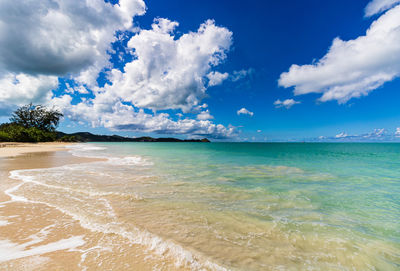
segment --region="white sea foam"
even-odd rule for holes
[[[69,149],[73,151],[78,151],[82,152],[89,151],[97,151],[104,150],[108,149],[106,147],[102,147],[91,144],[85,143],[83,144],[78,144],[66,146]]]
[[[103,152],[97,152],[108,149],[106,147],[102,147],[91,144],[86,143],[84,144],[79,144],[71,146],[68,146],[70,153],[75,156],[81,157],[94,158],[107,159],[107,162],[112,165],[129,165],[146,166],[150,166],[154,164],[141,156],[137,156],[113,157],[109,156]]]
[[[127,239],[133,244],[143,245],[153,252],[161,256],[170,255],[175,259],[176,266],[188,266],[194,270],[201,270],[205,267],[214,270],[226,270],[226,269],[201,257],[196,255],[177,244],[172,241],[167,241],[152,233],[135,228],[129,231],[123,228],[122,225],[114,220],[115,215],[111,206],[105,199],[99,198],[98,201],[104,201],[106,209],[108,209],[107,213],[112,221],[108,223],[100,223],[90,220],[87,216],[76,213],[45,201],[40,201],[30,200],[21,196],[17,196],[13,194],[25,183],[31,183],[53,189],[60,189],[85,194],[92,197],[107,196],[105,195],[116,194],[112,192],[93,192],[54,185],[47,184],[36,180],[34,176],[27,175],[22,173],[36,172],[40,172],[45,169],[35,169],[31,170],[15,170],[10,172],[10,178],[23,181],[21,183],[5,191],[11,198],[10,202],[20,201],[46,205],[54,208],[70,216],[79,222],[81,226],[95,232],[100,232],[108,234],[116,234]],[[32,241],[19,245],[6,240],[0,241],[0,262],[30,256],[38,255],[53,251],[71,248],[75,248],[81,245],[78,241],[82,239],[66,239],[46,245],[41,246],[27,250],[25,248],[42,240],[40,237],[31,236]],[[6,251],[10,252],[5,256],[1,256]],[[43,230],[42,234],[46,233],[46,229]],[[66,165],[60,168],[66,169]],[[132,159],[135,164],[137,160]]]
[[[34,176],[27,175],[22,173],[37,172],[41,172],[47,169],[32,169],[28,170],[16,170],[10,172],[10,178],[23,181],[21,183],[7,190],[6,194],[10,196],[12,201],[18,201],[45,204],[71,216],[80,223],[82,227],[97,232],[116,234],[127,239],[132,243],[146,246],[151,251],[161,256],[168,254],[174,258],[177,266],[188,266],[194,270],[201,270],[205,267],[214,270],[227,270],[199,255],[196,255],[177,244],[172,241],[167,241],[152,233],[134,228],[133,231],[124,229],[119,222],[114,221],[115,215],[109,202],[104,199],[99,198],[98,201],[104,201],[109,216],[113,221],[106,223],[100,223],[90,220],[87,216],[79,214],[47,202],[29,200],[24,197],[12,194],[16,191],[25,183],[31,183],[53,189],[60,189],[87,195],[91,197],[101,197],[116,194],[115,192],[104,192],[76,189],[56,185],[48,184],[35,180]],[[103,163],[114,166],[128,166],[132,165],[141,166],[150,166],[154,164],[139,156],[115,157],[110,157],[103,154],[99,155],[97,151],[106,150],[105,148],[86,143],[84,144],[79,144],[69,147],[72,154],[81,157],[102,158],[108,160],[105,162],[96,162],[81,164],[79,166],[89,167],[94,164]],[[0,245],[0,253],[1,247],[13,247],[17,249],[15,255],[24,255],[28,256],[35,255],[42,253],[50,249],[54,249],[53,245],[66,246],[66,240],[58,242],[32,249],[28,251],[21,251],[21,247],[16,247],[14,244],[4,240]],[[76,170],[75,165],[57,167],[65,171],[72,170]],[[136,199],[141,199],[141,196],[134,195]]]
[[[161,256],[170,255],[175,259],[176,266],[188,266],[194,270],[201,270],[205,268],[209,268],[213,270],[226,270],[226,269],[210,261],[199,255],[196,255],[177,244],[172,241],[164,240],[158,236],[149,232],[136,228],[128,230],[115,220],[115,215],[111,206],[108,201],[101,197],[116,193],[112,192],[96,192],[70,188],[61,186],[43,183],[35,179],[35,176],[28,175],[25,173],[40,172],[46,169],[32,169],[28,170],[15,170],[10,172],[10,178],[23,181],[21,183],[7,190],[6,194],[10,196],[12,201],[21,201],[35,203],[45,204],[69,215],[80,223],[81,226],[92,231],[106,233],[116,234],[127,239],[133,244],[143,245],[153,252]],[[14,195],[13,192],[17,191],[24,183],[31,183],[53,189],[60,189],[82,194],[92,197],[104,202],[110,222],[106,223],[99,223],[95,221],[91,221],[88,217],[45,201],[37,201],[29,200],[24,197]],[[13,257],[20,257],[17,255],[24,255],[29,256],[38,254],[53,250],[57,247],[66,247],[73,248],[67,239],[26,251],[12,243],[4,241],[0,245],[0,254],[1,248],[10,247],[13,251]],[[139,157],[128,157],[120,158],[112,157],[105,163],[115,165],[132,165],[143,164],[143,160]],[[74,169],[74,166],[63,166],[58,168],[66,171]],[[86,166],[94,165],[91,163],[87,163]],[[81,164],[76,166],[83,166]]]
[[[129,156],[120,158],[116,157],[108,158],[108,163],[114,165],[134,165],[145,166],[149,166],[153,165],[153,163],[148,161],[145,159],[139,156]]]
[[[2,202],[1,201],[2,205],[3,205],[10,202],[19,201],[25,202],[29,201],[24,197],[20,196],[17,196],[11,193],[17,191],[25,182],[25,181],[21,183],[4,191],[4,193],[10,197],[11,199],[10,201]],[[10,179],[11,177],[11,172],[10,174]]]
[[[38,232],[29,236],[26,238],[27,242],[20,244],[12,242],[8,240],[0,240],[0,262],[8,261],[30,256],[40,255],[46,253],[60,250],[71,249],[81,246],[85,243],[83,240],[83,236],[76,236],[66,239],[62,239],[58,241],[50,243],[45,245],[34,246],[46,240],[47,236],[56,225],[54,223],[43,228]],[[31,247],[30,250],[26,248]]]
[[[92,231],[108,234],[116,234],[127,239],[133,244],[143,245],[153,252],[161,256],[169,255],[175,259],[176,266],[187,266],[194,270],[203,270],[205,267],[213,270],[228,270],[208,260],[204,257],[191,252],[174,242],[169,240],[165,240],[158,236],[149,232],[135,228],[128,230],[115,220],[116,217],[108,200],[105,204],[110,221],[106,223],[101,223],[91,220],[86,216],[45,201],[37,201],[29,200],[23,197],[11,194],[16,191],[25,183],[31,183],[53,189],[63,189],[96,197],[100,201],[107,200],[97,197],[100,195],[107,195],[114,192],[93,192],[54,185],[46,184],[36,180],[34,176],[27,175],[22,173],[36,172],[40,172],[45,169],[34,169],[32,170],[15,170],[10,172],[10,178],[21,180],[21,183],[7,190],[6,193],[11,197],[12,201],[21,201],[34,203],[45,204],[58,210],[70,216],[79,222],[81,226]],[[0,253],[8,248],[12,249],[12,256],[3,257],[4,261],[17,258],[34,255],[67,248],[76,248],[79,240],[71,238],[25,251],[24,247],[20,247],[15,244],[8,241],[4,241],[0,242]],[[140,159],[125,158],[121,160],[136,164],[142,160]],[[117,159],[113,158],[113,162],[117,165],[121,165],[121,161]],[[62,166],[62,170],[72,169],[72,166]],[[87,166],[91,165],[88,162]]]
[[[92,247],[84,250],[80,249],[74,249],[74,251],[79,251],[81,254],[81,259],[78,265],[82,271],[88,270],[87,269],[87,267],[83,265],[89,253],[93,251],[105,251],[112,252],[112,248],[108,247],[98,246],[94,246]],[[73,250],[72,248],[71,250]]]
[[[5,226],[11,224],[8,220],[0,220],[0,227],[3,226]]]
[[[40,186],[44,186],[51,189],[64,190],[64,191],[73,192],[86,195],[90,197],[97,198],[107,196],[129,196],[137,200],[143,200],[143,197],[135,193],[123,194],[125,193],[115,192],[93,191],[89,189],[83,190],[85,189],[70,188],[70,187],[48,184],[41,182],[36,180],[35,176],[31,176],[23,175],[24,172],[39,172],[44,169],[31,169],[27,170],[17,170],[11,171],[9,177],[16,180],[21,180],[22,182],[15,186],[8,189],[4,192],[12,199],[7,202],[0,202],[2,204],[15,201],[21,201],[26,202],[28,201],[25,197],[17,196],[11,193],[18,190],[23,184],[28,183],[32,183]],[[57,169],[57,168],[62,170],[67,169],[75,169],[70,166],[62,166],[52,169]],[[109,206],[108,201],[105,205]]]
[[[0,262],[8,261],[30,256],[39,255],[46,253],[62,250],[69,249],[73,249],[81,246],[85,244],[85,241],[83,240],[83,236],[76,236],[66,239],[61,239],[61,240],[44,245],[34,247],[30,249],[25,248],[32,245],[32,241],[26,243],[20,244],[14,243],[8,240],[0,240]]]
[[[83,143],[81,144],[77,144],[69,146],[66,146],[71,154],[78,157],[95,158],[106,158],[101,151],[103,151],[107,149],[106,147],[102,147],[87,143]]]

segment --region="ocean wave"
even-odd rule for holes
[[[85,143],[83,144],[79,144],[68,146],[69,152],[73,155],[78,157],[93,158],[106,159],[109,164],[114,165],[129,165],[148,166],[152,166],[153,163],[142,157],[137,155],[135,156],[127,156],[123,157],[109,156],[103,152],[100,155],[98,151],[108,150],[106,147],[97,146],[92,144]]]
[[[47,169],[30,169],[26,170],[17,170],[11,171],[9,175],[11,179],[20,180],[23,182],[9,189],[4,192],[10,197],[11,197],[11,201],[29,201],[25,198],[20,196],[16,196],[11,193],[20,188],[23,184],[28,183],[32,183],[40,186],[44,186],[51,189],[55,189],[64,190],[69,192],[83,194],[94,198],[99,197],[110,196],[127,197],[131,200],[135,200],[140,201],[144,199],[143,197],[138,194],[130,192],[130,193],[113,192],[103,191],[95,191],[91,189],[80,189],[63,186],[49,184],[37,181],[34,176],[28,176],[21,173],[28,172],[40,172]],[[64,166],[52,168],[49,169],[60,169],[62,170],[73,169],[71,165],[68,166]]]
[[[94,232],[100,232],[106,234],[115,234],[127,239],[130,243],[134,244],[143,245],[150,252],[163,257],[170,257],[174,260],[176,267],[187,267],[193,270],[202,270],[206,269],[217,270],[227,270],[227,269],[209,260],[199,252],[191,251],[185,248],[171,240],[166,240],[150,232],[138,228],[133,225],[126,226],[122,223],[118,222],[117,218],[112,211],[112,207],[110,203],[105,197],[112,195],[127,196],[120,193],[110,192],[100,192],[88,190],[75,189],[56,185],[43,183],[29,173],[40,172],[47,169],[34,169],[32,170],[15,170],[10,172],[10,178],[23,182],[7,190],[6,194],[10,196],[12,201],[20,201],[46,205],[54,208],[70,216],[74,219],[79,222],[81,226]],[[29,183],[46,187],[53,190],[67,190],[75,194],[83,194],[92,199],[96,199],[97,202],[103,201],[106,211],[102,220],[104,221],[97,221],[84,214],[79,213],[76,208],[68,208],[68,206],[59,206],[54,201],[38,200],[31,200],[25,195],[24,197],[13,194],[25,183]],[[137,164],[140,159],[130,157],[129,159],[123,158],[125,162]],[[62,246],[70,244],[69,240],[61,240],[59,244],[53,244]],[[122,162],[115,159],[111,161],[118,165]],[[57,168],[65,171],[70,165]],[[75,247],[79,240],[74,240],[73,244]],[[44,247],[39,249],[44,251],[50,248]],[[138,196],[134,196],[134,199],[142,199]],[[28,252],[36,254],[36,250]]]
[[[106,147],[102,147],[91,144],[86,143],[82,144],[77,144],[65,146],[69,149],[73,151],[78,151],[82,152],[89,151],[97,151],[104,150],[108,149]]]
[[[142,157],[138,156],[129,156],[125,157],[121,157],[123,158],[115,157],[108,158],[108,163],[114,165],[131,165],[148,166],[152,166],[153,164],[153,163]]]
[[[99,151],[103,151],[107,149],[106,147],[102,147],[87,143],[81,143],[83,144],[79,144],[69,145],[65,147],[67,148],[69,153],[70,153],[74,156],[78,157],[91,158],[95,158],[106,159],[109,157],[105,157],[103,153],[99,153]]]

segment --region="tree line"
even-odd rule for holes
[[[19,108],[13,112],[9,122],[0,125],[0,142],[42,142],[57,141],[57,134],[56,129],[58,126],[63,115],[61,112],[56,109],[47,107],[40,105],[34,105],[30,103]],[[74,141],[73,139],[65,138],[61,138],[60,141]]]

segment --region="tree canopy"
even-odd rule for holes
[[[58,125],[63,114],[59,111],[54,108],[50,109],[41,105],[34,105],[31,103],[21,107],[16,110],[12,115],[10,121],[15,124],[22,126],[26,128],[36,128],[41,130],[50,132],[55,130]]]

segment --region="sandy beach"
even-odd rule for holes
[[[82,239],[74,237],[85,232],[78,223],[65,216],[62,212],[43,204],[33,204],[29,202],[13,201],[6,192],[21,182],[8,178],[9,172],[13,170],[52,167],[72,163],[88,162],[92,159],[74,157],[66,152],[66,143],[40,143],[36,144],[26,143],[0,143],[0,218],[0,270],[60,270],[79,262],[80,256],[76,251],[66,251],[78,246],[83,243]],[[68,227],[56,230],[58,226],[65,225],[68,221]]]
[[[55,0],[20,1],[0,0],[0,270],[159,271],[298,271],[400,271],[400,121],[398,100],[400,85],[400,0],[314,1],[244,1]]]
[[[0,157],[14,157],[22,154],[31,153],[46,152],[61,151],[65,151],[67,146],[72,144],[70,143],[55,142],[37,143],[29,143],[9,142],[0,142]]]
[[[17,170],[49,168],[100,161],[105,159],[82,158],[74,156],[67,152],[68,144],[60,143],[42,143],[38,144],[20,143],[3,143],[0,152],[0,270],[100,270],[152,270],[157,267],[167,270],[186,270],[175,266],[173,262],[147,251],[142,245],[134,244],[131,240],[102,229],[97,230],[85,228],[83,217],[79,219],[70,215],[65,211],[49,203],[38,200],[33,200],[40,191],[33,189],[26,183],[10,178],[10,172]]]
[[[397,270],[399,260],[398,245],[393,237],[397,234],[398,222],[378,212],[383,206],[351,204],[348,199],[369,203],[371,193],[380,197],[379,191],[366,189],[366,193],[349,193],[347,186],[359,186],[354,177],[376,186],[375,179],[382,185],[381,176],[370,178],[372,174],[364,164],[375,163],[376,167],[382,168],[398,154],[400,146],[364,144],[357,161],[363,161],[361,166],[356,164],[353,156],[342,157],[353,167],[345,167],[340,159],[331,171],[328,167],[345,148],[360,151],[360,145],[289,144],[285,145],[267,144],[262,145],[226,143],[222,144],[174,143],[113,143],[58,144],[18,144],[0,148],[10,154],[0,157],[0,270],[270,270],[336,270],[340,269],[367,270],[372,266],[380,270]],[[385,196],[395,190],[399,174],[396,166],[386,172]],[[378,159],[370,155],[379,148],[388,155]],[[396,205],[389,202],[384,207],[393,214],[397,214]],[[321,159],[320,153],[336,147],[336,152]],[[245,164],[241,155],[244,147],[251,163]],[[370,233],[358,230],[359,220]],[[359,216],[365,209],[375,216]],[[335,187],[334,194],[329,197],[325,193]],[[295,161],[296,167],[287,165],[287,161]],[[260,147],[264,151],[260,163]],[[344,174],[339,174],[336,168],[341,168]],[[276,157],[283,157],[276,163]]]

